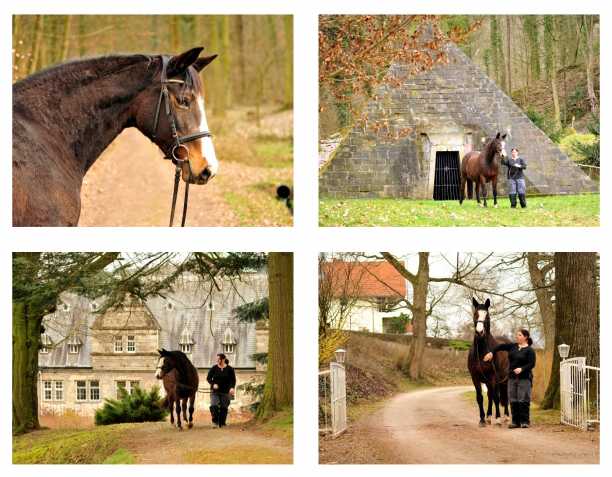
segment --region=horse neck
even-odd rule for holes
[[[488,330],[482,338],[475,336],[473,343],[475,348],[481,361],[483,357],[484,355],[492,350],[493,346],[491,346],[492,342],[492,336]]]
[[[483,158],[485,162],[489,164],[493,164],[495,160],[497,153],[496,149],[494,145],[495,144],[495,140],[493,140],[489,142],[480,156]]]
[[[17,101],[21,99],[26,103],[31,95],[36,95],[36,99],[33,103],[31,113],[39,127],[56,133],[62,143],[66,159],[72,158],[84,174],[122,130],[135,124],[134,100],[143,89],[149,85],[155,73],[155,68],[148,68],[148,62],[144,57],[130,56],[120,57],[93,58],[76,62],[42,71],[30,81],[24,80],[24,85],[16,91]]]

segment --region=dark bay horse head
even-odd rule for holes
[[[199,47],[170,58],[166,57],[167,65],[166,82],[162,84],[163,57],[155,57],[155,63],[159,69],[159,73],[150,86],[142,92],[136,114],[136,121],[140,130],[144,132],[166,153],[168,158],[179,158],[185,160],[182,164],[182,177],[185,182],[196,184],[204,184],[217,173],[218,164],[211,137],[194,138],[174,148],[175,140],[171,131],[170,115],[175,124],[177,136],[181,137],[209,130],[204,109],[204,89],[198,73],[218,56],[216,55],[199,58],[203,47]],[[170,114],[165,103],[165,98],[161,98],[162,88],[167,86]]]
[[[493,147],[494,153],[499,155],[504,159],[508,157],[505,148],[505,139],[507,135],[505,133],[502,137],[500,131],[495,138],[491,139],[486,148]]]
[[[479,304],[477,300],[473,297],[474,314],[473,312],[474,329],[475,337],[482,338],[490,334],[490,318],[488,310],[490,305],[490,301],[488,298],[484,304]]]
[[[175,363],[173,361],[171,353],[162,348],[162,350],[157,350],[160,356],[156,370],[155,377],[160,380],[170,373],[175,367]]]

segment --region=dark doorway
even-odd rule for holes
[[[461,178],[460,170],[459,151],[437,151],[436,155],[434,185],[434,192],[433,196],[434,200],[459,200],[459,194]]]

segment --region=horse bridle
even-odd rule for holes
[[[168,64],[172,56],[170,55],[162,55],[161,91],[158,102],[155,118],[153,138],[154,143],[156,137],[162,101],[163,98],[165,104],[166,114],[174,141],[165,152],[164,159],[169,159],[176,165],[173,196],[170,220],[169,226],[172,227],[182,166],[183,161],[187,163],[187,167],[189,171],[189,180],[193,179],[193,175],[189,161],[189,148],[184,143],[200,138],[214,136],[208,131],[202,131],[179,137],[177,132],[175,123],[170,104],[169,94],[167,84],[172,83],[186,84],[184,80],[167,79],[167,70]],[[184,227],[186,215],[188,200],[189,181],[186,182],[181,228]],[[182,147],[188,152],[186,156],[183,160],[175,155],[176,150]]]
[[[494,384],[493,382],[487,379],[482,369],[482,366],[480,362],[480,358],[478,350],[478,346],[476,345],[475,349],[477,357],[477,360],[481,374],[485,381],[490,382],[488,383]],[[488,346],[488,342],[486,338],[486,319],[482,319],[478,318],[475,323],[477,325],[478,322],[482,323],[485,331],[485,338],[484,340],[486,348],[487,353],[491,352]],[[491,363],[495,376],[498,376],[496,368],[492,358]],[[497,384],[501,384],[507,380],[508,380],[508,376],[503,380]],[[488,311],[487,314],[488,317]]]

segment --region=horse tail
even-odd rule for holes
[[[169,403],[168,398],[166,395],[157,405],[157,407],[161,409],[168,409],[169,407]]]
[[[474,198],[473,191],[473,181],[468,178],[467,180],[466,178],[467,188],[467,195],[468,199],[472,199]]]

